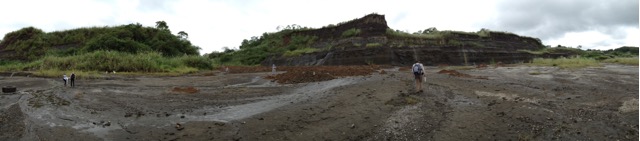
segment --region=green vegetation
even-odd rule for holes
[[[575,68],[596,67],[597,67],[601,66],[599,62],[597,60],[589,58],[581,58],[577,57],[575,58],[569,58],[549,59],[545,59],[537,58],[533,60],[531,64],[533,65],[540,66],[554,66],[562,68],[570,68],[568,69]]]
[[[3,58],[13,60],[24,60],[28,61],[40,59],[46,55],[50,50],[59,53],[56,55],[70,55],[88,53],[100,50],[108,50],[132,53],[151,52],[158,52],[165,56],[198,55],[199,47],[193,45],[183,36],[188,34],[182,31],[180,36],[171,34],[165,22],[159,20],[157,28],[149,27],[144,27],[139,24],[133,24],[110,27],[101,27],[81,28],[63,31],[58,31],[46,33],[39,29],[32,27],[28,27],[6,34],[0,45],[0,49],[8,51],[15,51],[15,55]]]
[[[481,47],[485,47],[484,44],[476,41],[462,40],[458,40],[461,38],[475,38],[477,39],[491,37],[491,34],[499,34],[516,35],[512,33],[496,31],[491,31],[487,29],[482,29],[476,32],[451,31],[450,30],[442,31],[437,30],[435,27],[432,27],[427,29],[418,31],[413,33],[404,32],[399,30],[387,29],[386,34],[391,37],[412,39],[410,38],[419,39],[428,39],[432,41],[423,41],[422,44],[445,45],[458,46]]]
[[[211,59],[199,56],[199,47],[192,45],[188,39],[187,32],[181,31],[176,35],[172,35],[165,21],[157,21],[155,27],[144,27],[139,24],[133,24],[110,27],[100,27],[82,28],[46,33],[39,29],[32,27],[28,27],[6,34],[0,44],[0,50],[14,52],[8,56],[1,56],[0,71],[31,71],[40,76],[58,76],[65,72],[74,71],[78,74],[100,74],[95,72],[113,71],[121,72],[166,73],[187,73],[214,68]]]
[[[627,65],[631,65],[638,66],[639,64],[639,59],[636,55],[636,57],[622,57],[612,58],[604,60],[602,60],[602,62],[609,63],[613,63]]]
[[[313,48],[303,48],[299,49],[291,51],[287,51],[282,55],[288,57],[294,56],[298,56],[305,53],[311,53],[319,51],[319,49]]]
[[[466,35],[474,37],[481,37],[480,34],[472,32],[452,31],[439,31],[436,29],[432,27],[423,31],[414,32],[413,34],[399,30],[387,29],[386,34],[394,37],[413,38],[436,39],[452,38],[459,35]]]
[[[590,62],[605,63],[617,63],[627,65],[638,65],[638,47],[622,47],[603,51],[599,50],[583,50],[576,48],[565,47],[560,45],[556,47],[547,47],[537,51],[532,51],[522,50],[520,51],[527,52],[533,54],[539,55],[550,54],[570,54],[576,56],[568,59],[567,58],[553,59],[542,59],[534,60],[534,64],[549,66],[568,66],[562,64],[569,63],[578,63],[576,64],[568,64],[569,68],[573,66],[579,67],[583,65],[583,67],[594,66],[598,65],[585,65],[584,64],[593,64]]]
[[[213,68],[211,60],[200,56],[165,57],[157,53],[145,53],[133,54],[115,51],[97,51],[78,55],[61,57],[53,56],[47,56],[41,59],[24,64],[18,63],[9,63],[9,65],[1,65],[0,70],[5,71],[18,71],[22,70],[39,71],[73,70],[86,71],[100,71],[133,72],[173,72],[188,73],[183,70],[191,70],[187,72],[192,72],[201,69],[211,69]]]
[[[342,37],[353,37],[359,35],[361,31],[360,29],[352,28],[348,30],[346,30],[342,33]]]
[[[593,67],[597,67],[602,66],[602,63],[612,63],[626,65],[631,65],[638,66],[639,62],[637,54],[631,57],[625,55],[630,55],[626,53],[620,56],[615,56],[612,58],[603,59],[599,59],[600,57],[587,56],[567,58],[549,59],[536,58],[529,64],[539,66],[554,66],[562,68],[578,68]]]
[[[562,54],[574,54],[579,55],[584,53],[584,51],[576,48],[572,48],[559,46],[560,47],[546,47],[540,50],[533,51],[527,50],[521,50],[519,51],[526,52],[532,54],[538,55],[549,54],[557,54],[555,53]]]
[[[380,43],[368,43],[364,46],[369,47],[379,47],[383,45]]]
[[[630,47],[624,46],[626,47],[621,47],[619,48],[602,51],[598,50],[587,50],[579,53],[581,54],[579,55],[590,58],[594,58],[598,60],[603,60],[616,58],[620,57],[627,58],[638,57],[639,49],[638,47]]]
[[[582,50],[578,48],[573,48],[559,45],[556,47],[547,47],[540,50],[535,51],[521,50],[521,51],[537,55],[560,54],[568,54],[574,57],[566,58],[564,57],[556,59],[547,59],[537,58],[532,61],[529,65],[544,66],[554,66],[562,68],[576,68],[593,67],[597,67],[602,66],[602,63],[613,63],[627,65],[638,65],[638,55],[639,57],[638,47],[622,47],[603,51],[599,50]]]
[[[296,56],[305,53],[310,53],[320,50],[310,47],[315,43],[318,38],[317,36],[311,36],[296,34],[296,32],[308,30],[311,28],[304,28],[297,26],[286,26],[283,30],[273,33],[264,33],[259,37],[252,37],[248,40],[246,39],[242,41],[240,47],[236,50],[227,48],[224,52],[214,52],[205,54],[206,57],[213,59],[214,64],[219,65],[255,65],[259,64],[268,57],[273,56]]]
[[[538,71],[532,71],[534,72],[529,72],[529,75],[539,75],[544,74],[542,72]]]

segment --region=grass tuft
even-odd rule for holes
[[[299,49],[291,51],[287,51],[282,55],[286,57],[299,56],[302,54],[311,53],[319,51],[319,49],[313,48],[303,48]]]
[[[599,62],[594,59],[588,58],[566,58],[550,59],[546,59],[536,58],[532,61],[531,65],[542,66],[553,66],[568,69],[580,68],[593,67],[598,67],[602,66]]]
[[[618,57],[620,58],[616,58],[606,59],[601,62],[609,63],[613,63],[627,65],[633,65],[638,66],[639,64],[639,58],[637,57]]]

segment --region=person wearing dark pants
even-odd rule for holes
[[[422,87],[422,82],[427,80],[424,80],[424,68],[423,64],[422,64],[418,61],[416,61],[416,63],[412,65],[412,71],[414,75],[416,87],[416,92],[419,93],[423,92]]]
[[[76,86],[74,84],[75,79],[75,75],[72,71],[72,73],[70,77],[70,86],[72,87]]]
[[[68,78],[65,73],[63,76],[64,86],[66,87],[67,86],[67,82]]]

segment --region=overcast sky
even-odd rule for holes
[[[189,38],[192,43],[202,48],[201,55],[215,50],[221,51],[223,47],[237,48],[243,39],[248,39],[253,36],[259,36],[265,32],[275,32],[277,26],[284,26],[294,24],[315,28],[359,18],[371,12],[385,15],[390,28],[413,32],[431,27],[435,27],[440,30],[477,31],[483,28],[498,31],[507,31],[521,35],[539,38],[547,45],[582,46],[583,49],[610,49],[622,46],[640,46],[640,40],[638,0],[441,0],[437,1],[427,0],[317,0],[313,1],[295,0],[16,0],[1,2],[0,7],[0,35],[26,27],[33,26],[47,32],[71,29],[81,27],[106,26],[114,26],[136,22],[146,26],[155,26],[156,21],[165,20],[173,33],[184,31],[189,34]]]

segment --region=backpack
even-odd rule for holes
[[[414,73],[422,73],[423,71],[422,67],[419,67],[421,66],[417,63],[413,65],[413,69],[412,69]]]

